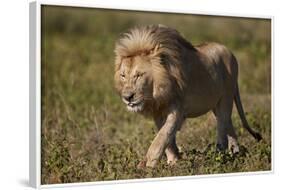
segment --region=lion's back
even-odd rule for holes
[[[205,43],[195,46],[195,47],[202,55],[208,58],[207,61],[208,59],[209,64],[214,64],[219,70],[217,71],[222,74],[226,74],[225,78],[226,77],[228,76],[235,80],[237,80],[238,70],[238,66],[236,58],[234,56],[230,50],[225,46],[221,44],[214,42],[207,42],[209,43]]]

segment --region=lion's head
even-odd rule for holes
[[[184,89],[183,77],[181,71],[181,64],[177,63],[182,59],[180,53],[182,46],[188,46],[193,47],[188,42],[184,41],[177,31],[164,26],[149,25],[149,26],[136,28],[132,29],[128,32],[123,34],[116,44],[115,51],[116,55],[115,64],[115,84],[116,88],[129,111],[140,112],[146,112],[149,110],[154,110],[166,104],[168,104],[171,98],[175,98],[180,90]]]
[[[136,112],[140,112],[144,110],[145,106],[147,106],[149,101],[149,105],[153,99],[153,83],[150,59],[147,57],[142,55],[130,58],[125,58],[120,66],[120,68],[116,77],[119,81],[118,88],[121,88],[120,93],[123,101],[127,106],[128,110]]]

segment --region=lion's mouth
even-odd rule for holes
[[[127,108],[129,111],[138,112],[142,111],[144,106],[144,102],[143,101],[140,101],[136,102],[131,102],[127,103]]]
[[[131,102],[127,104],[127,105],[132,107],[137,106],[142,103],[141,102],[140,100],[139,102],[137,102],[131,103]]]

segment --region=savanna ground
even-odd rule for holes
[[[271,170],[271,33],[270,20],[183,15],[87,9],[45,6],[42,11],[42,140],[42,183],[46,184],[143,178],[170,176],[183,176],[205,174],[226,173]],[[242,100],[248,120],[251,126],[262,134],[263,140],[258,143],[242,128],[240,119],[234,108],[233,121],[238,134],[241,152],[236,155],[226,152],[216,152],[215,147],[216,133],[215,120],[211,112],[199,118],[187,120],[178,135],[178,142],[181,152],[181,158],[175,166],[167,166],[165,158],[153,169],[138,170],[136,166],[144,156],[156,132],[152,119],[128,112],[113,88],[114,58],[114,44],[120,33],[136,25],[157,24],[159,23],[173,27],[184,35],[192,44],[198,44],[205,41],[214,41],[222,43],[231,49],[236,56],[240,64],[239,82]]]

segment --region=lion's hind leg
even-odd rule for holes
[[[236,134],[233,126],[231,117],[233,104],[233,99],[229,98],[229,95],[228,98],[222,99],[217,106],[213,111],[216,117],[217,121],[217,146],[218,150],[222,151],[228,149],[235,153],[239,152],[239,148]]]
[[[239,151],[239,147],[237,139],[237,136],[234,130],[234,129],[231,119],[230,120],[230,124],[229,122],[230,127],[228,127],[227,135],[228,141],[228,149],[233,153],[238,153]]]

